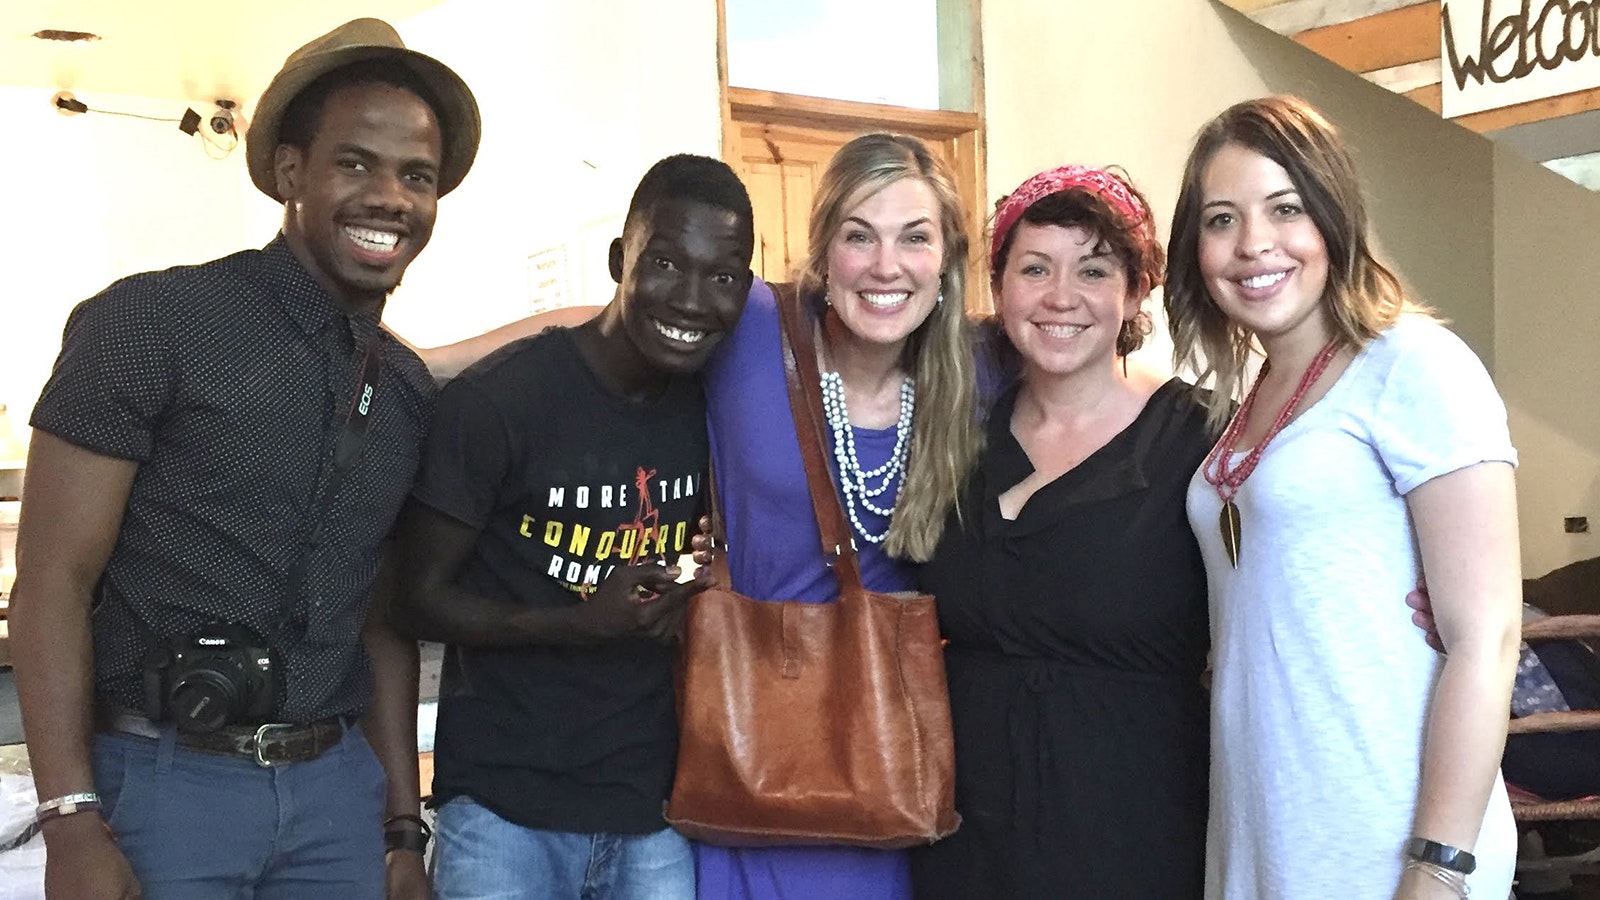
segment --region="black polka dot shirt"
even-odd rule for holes
[[[139,466],[119,536],[103,577],[92,618],[97,694],[101,702],[132,711],[142,710],[142,663],[153,642],[215,621],[247,625],[270,640],[284,677],[275,721],[300,722],[363,712],[371,695],[371,676],[360,638],[379,550],[411,485],[435,389],[421,361],[368,317],[348,316],[299,263],[281,236],[263,250],[121,280],[75,309],[68,321],[60,355],[30,424],[95,453],[136,461]],[[324,510],[321,498],[360,377],[366,341],[380,340],[381,365],[367,441]],[[303,555],[305,572],[300,590],[291,590],[291,573]]]

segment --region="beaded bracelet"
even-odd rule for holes
[[[1448,869],[1436,864],[1413,859],[1408,859],[1405,865],[1405,870],[1416,870],[1442,883],[1451,889],[1460,900],[1468,900],[1470,890],[1464,874]]]

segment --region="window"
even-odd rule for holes
[[[937,0],[725,0],[729,86],[931,110],[941,109]]]

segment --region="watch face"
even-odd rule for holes
[[[1464,874],[1471,874],[1475,869],[1475,858],[1471,853],[1454,847],[1422,838],[1413,838],[1408,848],[1408,855],[1417,861],[1435,865]]]

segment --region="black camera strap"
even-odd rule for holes
[[[381,335],[374,335],[367,343],[359,380],[334,452],[332,468],[318,504],[310,531],[301,552],[290,570],[287,596],[292,608],[298,605],[298,596],[308,569],[311,554],[323,538],[326,515],[346,475],[359,457],[371,428],[374,411],[373,405],[375,392],[381,371]],[[131,605],[126,607],[129,617],[149,648],[160,646],[160,640],[148,622]],[[105,601],[108,591],[103,572],[95,588],[93,610],[98,610]],[[262,635],[270,645],[276,646],[276,636],[283,626],[281,621],[271,634]]]
[[[374,335],[367,343],[360,379],[334,450],[332,467],[313,516],[311,527],[300,554],[289,573],[287,595],[294,609],[298,607],[298,600],[312,555],[325,538],[325,523],[337,493],[363,450],[372,426],[375,393],[381,372],[381,335]]]

